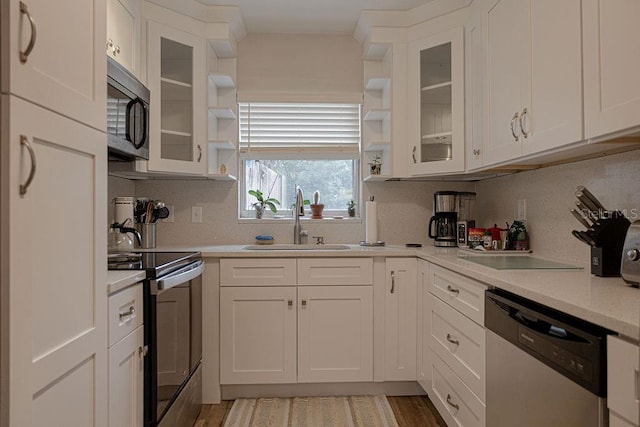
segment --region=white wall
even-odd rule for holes
[[[590,258],[590,249],[571,235],[573,229],[584,229],[568,210],[574,206],[576,185],[584,185],[609,209],[627,210],[631,222],[640,218],[634,213],[640,214],[640,150],[620,154],[541,169],[493,179],[477,183],[476,187],[479,224],[483,226],[490,226],[495,223],[504,228],[506,220],[510,222],[517,216],[517,199],[526,199],[527,213],[527,225],[530,232],[530,245],[535,254],[552,259],[559,259],[588,266]]]
[[[293,221],[239,221],[237,209],[238,199],[237,183],[227,182],[149,180],[136,182],[136,196],[163,200],[169,205],[175,205],[175,223],[158,223],[157,234],[157,245],[203,245],[226,244],[252,244],[255,236],[261,234],[272,234],[278,243],[293,243]],[[427,235],[427,223],[432,214],[433,192],[441,190],[470,191],[474,184],[459,183],[381,182],[364,184],[363,191],[365,198],[373,194],[378,204],[378,238],[390,244],[402,244],[410,242],[432,244]],[[309,229],[309,236],[322,235],[327,243],[346,243],[355,244],[364,239],[364,221],[336,222],[313,220],[303,221],[303,228]],[[203,224],[191,224],[191,206],[203,206]]]
[[[305,101],[324,100],[328,102],[361,102],[363,83],[363,63],[360,44],[349,36],[327,35],[273,34],[250,34],[238,44],[237,70],[238,100],[243,101]]]

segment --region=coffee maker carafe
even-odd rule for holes
[[[435,240],[434,245],[440,247],[453,247],[457,246],[457,238],[456,231],[457,223],[456,200],[457,192],[453,191],[439,191],[434,193],[434,215],[429,222],[429,237]]]

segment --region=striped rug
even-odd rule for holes
[[[374,396],[318,397],[236,399],[225,420],[224,427],[393,427],[399,427],[389,403],[384,395]]]

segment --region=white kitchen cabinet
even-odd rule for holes
[[[582,140],[581,27],[581,0],[570,0],[559,3],[551,0],[534,1],[530,0],[485,0],[482,15],[483,53],[485,59],[484,74],[484,108],[483,165],[493,165]]]
[[[295,383],[297,377],[296,366],[297,330],[296,287],[272,286],[238,287],[220,287],[220,346],[221,350],[220,365],[220,384]]]
[[[610,426],[640,426],[640,348],[637,343],[633,343],[618,337],[610,335],[607,339],[607,403],[610,413]]]
[[[373,291],[371,286],[300,286],[298,290],[298,382],[364,382],[373,380]]]
[[[2,118],[1,173],[1,221],[2,247],[0,251],[2,262],[1,341],[2,353],[2,424],[14,426],[107,426],[107,298],[106,294],[107,154],[105,133],[11,95],[3,95],[1,103]],[[101,88],[99,97],[104,101],[105,89]],[[30,170],[35,173],[29,185]],[[69,226],[54,226],[50,224],[65,224]],[[104,65],[96,73],[105,71]]]
[[[240,259],[222,259],[220,265],[220,384],[258,384],[365,381],[373,381],[373,307],[372,262],[371,258],[311,258],[307,259],[283,258],[244,258]],[[346,279],[356,284],[347,286],[341,283]],[[296,271],[301,272],[300,280],[296,281]]]
[[[481,7],[480,1],[474,1],[470,6],[470,16],[465,28],[465,139],[466,153],[465,161],[467,172],[483,167],[483,155],[482,134],[483,130],[482,65],[482,40]]]
[[[422,333],[423,339],[428,341],[429,382],[427,391],[436,408],[449,425],[470,426],[485,426],[485,396],[486,380],[485,365],[486,353],[484,319],[484,295],[485,285],[447,269],[431,264],[426,270],[425,284],[430,293],[424,306],[428,307],[428,329]]]
[[[417,282],[417,260],[413,258],[386,258],[385,285],[385,361],[384,378],[388,381],[414,381],[416,377],[416,353],[418,289]]]
[[[106,103],[105,8],[105,0],[65,1],[35,0],[9,0],[2,2],[0,11],[3,18],[2,41],[2,93],[15,95],[100,130],[106,130]]]
[[[462,28],[456,28],[426,38],[411,42],[409,46],[408,79],[408,114],[410,150],[409,171],[410,175],[422,175],[463,172],[465,167],[464,96],[464,40]]]
[[[107,18],[107,54],[113,58],[135,75],[139,75],[140,63],[140,52],[139,54],[141,21],[140,0],[106,0]]]
[[[431,354],[429,346],[430,342],[431,320],[431,303],[432,299],[428,281],[429,275],[430,263],[422,259],[418,259],[418,304],[417,311],[418,315],[417,338],[417,381],[426,393],[431,389]]]
[[[640,29],[637,24],[640,13],[640,2],[633,0],[608,1],[604,0],[582,0],[584,75],[584,117],[585,138],[595,138],[608,134],[619,132],[627,133],[640,125],[640,49]]]
[[[108,424],[113,427],[120,426],[142,427],[144,422],[144,362],[147,350],[144,344],[143,307],[143,297],[142,282],[109,296],[109,348],[108,352],[109,364]]]
[[[207,102],[206,51],[204,39],[183,31],[147,19],[147,84],[152,93],[150,119],[150,139],[148,171],[203,176],[207,174],[207,126],[206,117]]]

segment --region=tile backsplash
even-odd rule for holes
[[[607,208],[625,210],[632,222],[640,213],[640,149],[630,152],[545,168],[473,183],[437,182],[365,182],[362,189],[365,200],[372,194],[378,203],[378,238],[390,244],[419,243],[431,245],[432,241],[427,236],[427,225],[433,209],[433,193],[440,190],[477,191],[477,220],[479,226],[491,226],[495,223],[502,227],[517,217],[517,200],[526,200],[527,218],[531,249],[540,256],[589,266],[589,248],[571,236],[571,230],[582,227],[568,211],[574,206],[576,185],[583,185],[590,189]],[[109,198],[130,195],[160,199],[175,207],[173,223],[158,223],[158,246],[180,245],[251,244],[256,234],[272,234],[279,243],[292,243],[293,225],[291,221],[273,222],[239,221],[237,217],[238,196],[237,182],[162,180],[133,181],[109,177]],[[307,220],[302,225],[309,230],[309,236],[322,235],[327,243],[356,243],[364,239],[365,221],[340,221],[335,222]],[[203,223],[191,224],[191,206],[201,206],[203,210]],[[108,217],[112,218],[112,203]]]

